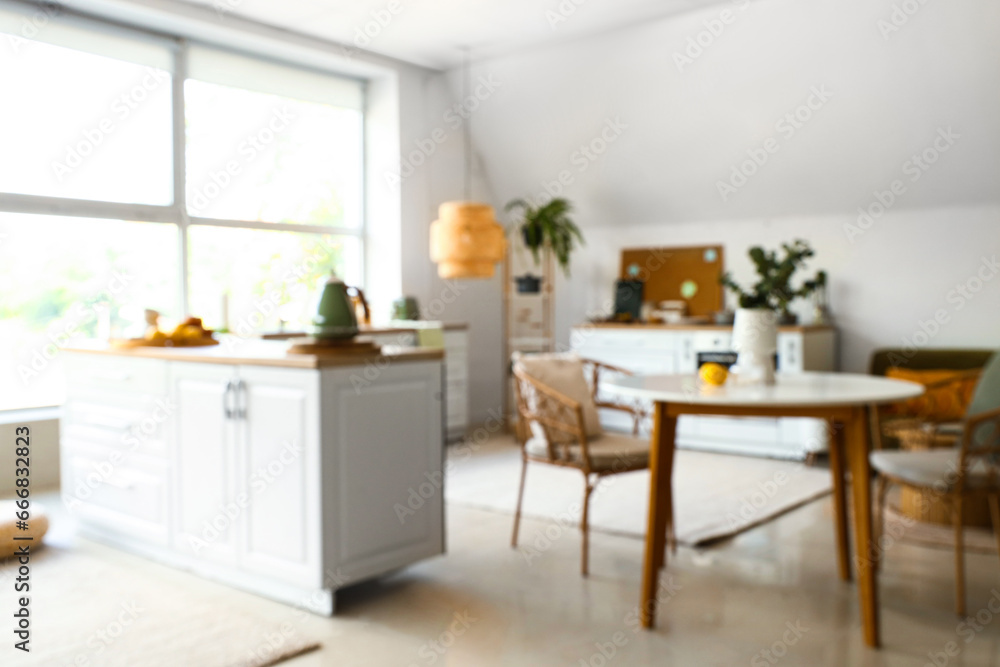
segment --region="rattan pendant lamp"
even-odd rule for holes
[[[444,279],[493,278],[496,263],[503,259],[506,246],[504,230],[495,219],[493,208],[486,204],[472,201],[470,195],[471,173],[471,117],[464,120],[464,154],[465,162],[464,185],[464,200],[445,202],[440,205],[438,219],[430,224],[430,259],[438,265],[438,275]],[[469,51],[465,48],[463,68],[464,79],[463,90],[463,102],[468,97],[470,85]]]

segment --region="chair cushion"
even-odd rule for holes
[[[650,444],[649,440],[613,433],[606,433],[592,441],[588,439],[588,452],[590,456],[591,470],[597,472],[624,470],[648,466]],[[540,459],[549,459],[549,453],[544,438],[535,436],[526,442],[525,449],[530,456]],[[557,460],[582,465],[582,447],[578,444],[567,445],[569,458]],[[564,445],[555,445],[557,455],[561,455]]]
[[[883,450],[872,452],[870,458],[871,466],[879,472],[913,485],[948,490],[954,486],[959,465],[960,451],[954,448],[919,451],[895,451]],[[1000,485],[1000,469],[989,465],[980,457],[974,461],[966,481],[966,488],[983,488]]]
[[[585,431],[589,439],[599,437],[603,432],[591,391],[584,374],[583,362],[577,355],[570,353],[544,353],[546,354],[515,355],[514,360],[515,365],[532,378],[581,404],[583,414]]]
[[[944,386],[930,389],[920,396],[887,406],[884,411],[889,414],[916,416],[935,422],[942,421],[960,420],[964,417],[979,379],[972,377]],[[941,369],[913,369],[898,367],[890,367],[886,373],[886,377],[914,382],[924,385],[950,380],[958,377],[965,372]]]

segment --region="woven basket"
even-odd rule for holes
[[[943,434],[936,431],[935,424],[912,418],[891,419],[883,423],[883,432],[887,437],[897,440],[902,451],[924,451],[934,449],[958,447],[958,436],[954,434]],[[922,522],[952,525],[951,507],[946,498],[934,492],[911,487],[903,486],[900,491],[899,510],[903,515]],[[986,497],[968,496],[963,503],[963,524],[972,527],[991,528],[990,512]]]

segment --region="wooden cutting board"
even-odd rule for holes
[[[288,354],[304,354],[326,356],[378,356],[381,352],[381,346],[375,344],[371,339],[365,338],[337,339],[320,339],[312,337],[290,339]]]

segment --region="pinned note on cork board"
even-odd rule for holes
[[[686,301],[688,316],[707,316],[724,308],[724,293],[719,278],[724,269],[722,246],[700,246],[696,247],[668,247],[623,249],[621,256],[620,278],[644,281],[644,301],[656,304],[662,301]]]

